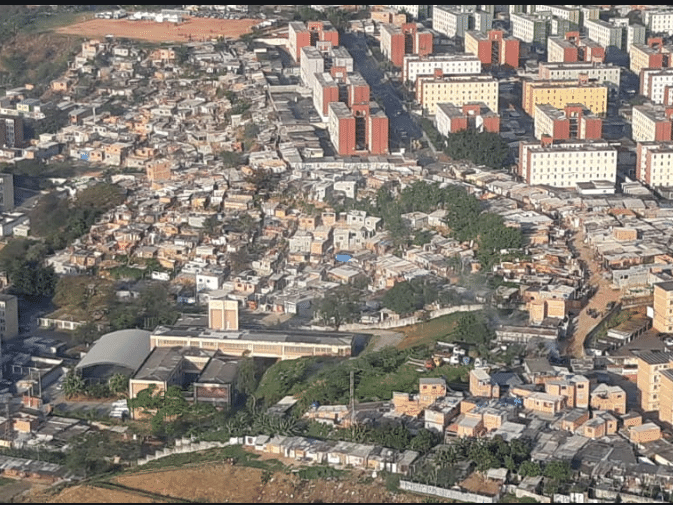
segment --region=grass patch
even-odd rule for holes
[[[35,20],[35,22],[26,27],[25,31],[29,33],[36,33],[54,30],[54,29],[85,21],[94,18],[94,13],[72,12],[60,12],[49,15],[42,16]]]
[[[455,326],[457,321],[465,313],[459,312],[439,317],[426,322],[399,328],[394,330],[405,334],[405,338],[396,346],[400,349],[406,349],[420,345],[428,345],[433,344],[437,341],[449,336]]]
[[[344,476],[347,472],[343,470],[339,470],[328,466],[316,466],[304,468],[298,471],[297,474],[300,478],[305,480],[320,479],[334,478],[338,479]]]
[[[275,472],[285,470],[285,465],[276,459],[260,460],[260,455],[246,451],[241,445],[234,445],[222,448],[218,448],[189,453],[175,454],[150,462],[142,466],[136,467],[135,471],[157,470],[193,464],[223,461],[229,458],[234,458],[237,466],[242,466]]]
[[[16,482],[16,480],[14,479],[4,477],[0,477],[0,487]]]

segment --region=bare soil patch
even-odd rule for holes
[[[161,23],[152,21],[134,21],[125,19],[117,20],[94,19],[58,28],[57,32],[65,34],[74,34],[86,37],[104,37],[109,34],[119,38],[139,39],[154,42],[183,42],[208,40],[221,37],[237,38],[244,34],[251,32],[252,26],[258,24],[260,20],[252,19],[232,19],[187,18],[184,22],[179,24],[165,22]]]

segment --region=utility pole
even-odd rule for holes
[[[355,414],[354,391],[354,372],[355,371],[351,370],[350,375],[350,393],[351,415],[351,429],[353,429],[355,425]]]

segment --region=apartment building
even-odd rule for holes
[[[339,84],[328,72],[315,74],[314,79],[314,83],[312,96],[313,100],[313,105],[324,121],[328,120],[329,116],[329,104],[332,102],[339,101]]]
[[[661,282],[654,285],[654,289],[653,310],[654,314],[653,319],[653,328],[659,332],[668,333],[673,332],[673,282]]]
[[[654,351],[640,353],[637,358],[638,365],[637,380],[637,386],[640,393],[641,407],[643,411],[659,411],[660,407],[661,394],[662,372],[671,368],[673,363],[671,354],[667,352]],[[671,288],[673,291],[673,284]]]
[[[552,141],[578,139],[602,139],[602,119],[596,116],[582,104],[569,104],[563,109],[559,109],[547,104],[537,104],[535,112],[535,138],[541,140],[543,136],[551,137]]]
[[[332,142],[339,156],[349,156],[359,154],[371,154],[376,155],[387,154],[389,133],[388,118],[375,102],[370,102],[366,104],[359,104],[352,108],[341,102],[331,102],[329,106],[329,131]]]
[[[0,116],[0,148],[19,148],[24,146],[24,131],[23,118],[19,116]]]
[[[430,56],[408,55],[404,57],[402,68],[402,82],[405,83],[409,82],[415,84],[418,76],[422,76],[434,75],[437,70],[441,71],[443,75],[481,74],[482,64],[478,57],[471,54],[457,54],[455,55],[438,55]]]
[[[435,125],[440,134],[446,136],[450,133],[462,130],[473,129],[480,131],[486,131],[495,133],[499,133],[500,129],[500,116],[487,107],[484,103],[480,102],[463,104],[463,107],[458,107],[451,103],[441,103],[437,104],[435,119]]]
[[[563,110],[567,105],[581,103],[597,115],[603,116],[607,112],[608,89],[606,85],[591,81],[584,75],[577,80],[560,81],[542,80],[535,80],[525,81],[523,85],[523,100],[522,107],[526,113],[534,117],[536,104],[548,104]]]
[[[609,22],[603,21],[598,19],[590,20],[585,20],[584,25],[588,38],[598,43],[605,48],[614,47],[626,52],[630,46],[634,44],[643,44],[645,41],[645,27],[640,25],[630,25],[628,18],[616,18]]]
[[[632,107],[632,137],[635,142],[650,142],[657,141],[668,142],[673,140],[672,120],[673,112],[673,106],[654,105],[647,103],[648,104],[639,105]]]
[[[431,13],[432,9],[432,5],[387,5],[387,7],[391,8],[398,12],[405,12],[409,15],[414,19],[424,18],[428,17]]]
[[[473,6],[434,5],[432,11],[432,26],[434,30],[448,37],[464,37],[465,32],[469,29],[469,23],[471,12],[475,10]]]
[[[664,45],[662,37],[652,37],[647,39],[647,44],[635,44],[631,46],[629,50],[630,66],[630,70],[639,76],[642,69],[647,68],[668,68],[673,66],[672,47]]]
[[[571,31],[560,37],[549,37],[547,41],[547,61],[553,63],[569,63],[582,62],[603,63],[605,60],[605,49],[598,43],[586,37],[580,37],[579,32],[575,31]]]
[[[0,341],[4,341],[15,337],[19,334],[18,302],[16,296],[5,294],[0,294]]]
[[[555,143],[548,137],[543,137],[542,142],[521,142],[519,153],[519,175],[530,185],[546,185],[554,187],[569,188],[575,187],[578,183],[598,180],[616,182],[617,168],[617,150],[606,142],[592,140],[559,142]]]
[[[582,18],[582,13],[580,9],[576,7],[569,7],[558,5],[534,5],[534,12],[538,13],[541,12],[550,12],[553,16],[570,21],[576,28],[580,26]]]
[[[656,104],[673,104],[673,68],[653,68],[655,69],[643,68],[640,73],[640,94],[647,97]]]
[[[550,25],[549,19],[544,17],[520,13],[518,14],[510,14],[510,19],[512,36],[524,42],[531,44],[535,43],[540,44],[544,43],[547,39],[549,35]]]
[[[467,76],[443,76],[442,71],[437,71],[434,76],[418,76],[416,87],[416,98],[423,108],[424,114],[435,115],[437,103],[452,103],[456,106],[461,107],[466,104],[481,100],[490,110],[498,111],[498,80],[491,76],[481,75]]]
[[[589,391],[590,387],[588,378],[582,375],[568,375],[563,378],[551,380],[545,383],[545,392],[550,395],[561,396],[565,398],[565,402],[568,408],[588,408],[589,404]]]
[[[338,31],[327,21],[311,21],[305,24],[302,22],[293,22],[289,23],[288,32],[288,44],[290,54],[296,62],[300,61],[302,48],[308,46],[316,46],[318,41],[328,42],[334,47],[339,46],[339,40]]]
[[[0,174],[0,212],[8,212],[14,209],[14,193],[13,174]]]
[[[465,32],[465,51],[476,56],[485,67],[498,66],[503,66],[511,68],[518,68],[520,56],[520,41],[513,37],[505,37],[503,30],[491,30],[487,32],[471,31]]]
[[[382,54],[391,61],[394,66],[399,67],[403,66],[405,55],[417,55],[422,57],[433,53],[433,38],[432,33],[424,29],[422,25],[415,23],[406,23],[401,26],[397,26],[389,24],[385,24],[381,26],[380,47]]]
[[[315,74],[320,74],[325,72],[323,55],[321,53],[316,47],[310,46],[306,46],[300,49],[300,77],[305,86],[313,89],[314,84]]]
[[[673,142],[640,142],[637,144],[636,157],[636,178],[651,187],[665,187],[673,185],[673,170],[670,169],[673,165]],[[662,319],[660,328],[667,326]],[[654,327],[660,331],[671,331],[662,329]]]
[[[594,82],[607,85],[611,94],[615,95],[619,92],[621,72],[621,67],[609,64],[585,62],[565,63],[550,63],[540,62],[538,77],[542,80],[578,80],[583,77],[588,78],[590,82]]]
[[[644,23],[651,33],[665,33],[668,35],[673,35],[673,10],[669,9],[647,9],[643,11],[642,17]]]

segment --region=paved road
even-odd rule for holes
[[[352,55],[354,62],[354,69],[362,75],[369,85],[373,96],[378,96],[390,121],[389,130],[392,137],[403,146],[411,139],[416,139],[422,137],[422,131],[404,108],[398,92],[393,85],[382,73],[376,60],[368,54],[367,43],[363,37],[352,33],[347,33],[341,38],[341,42]]]

